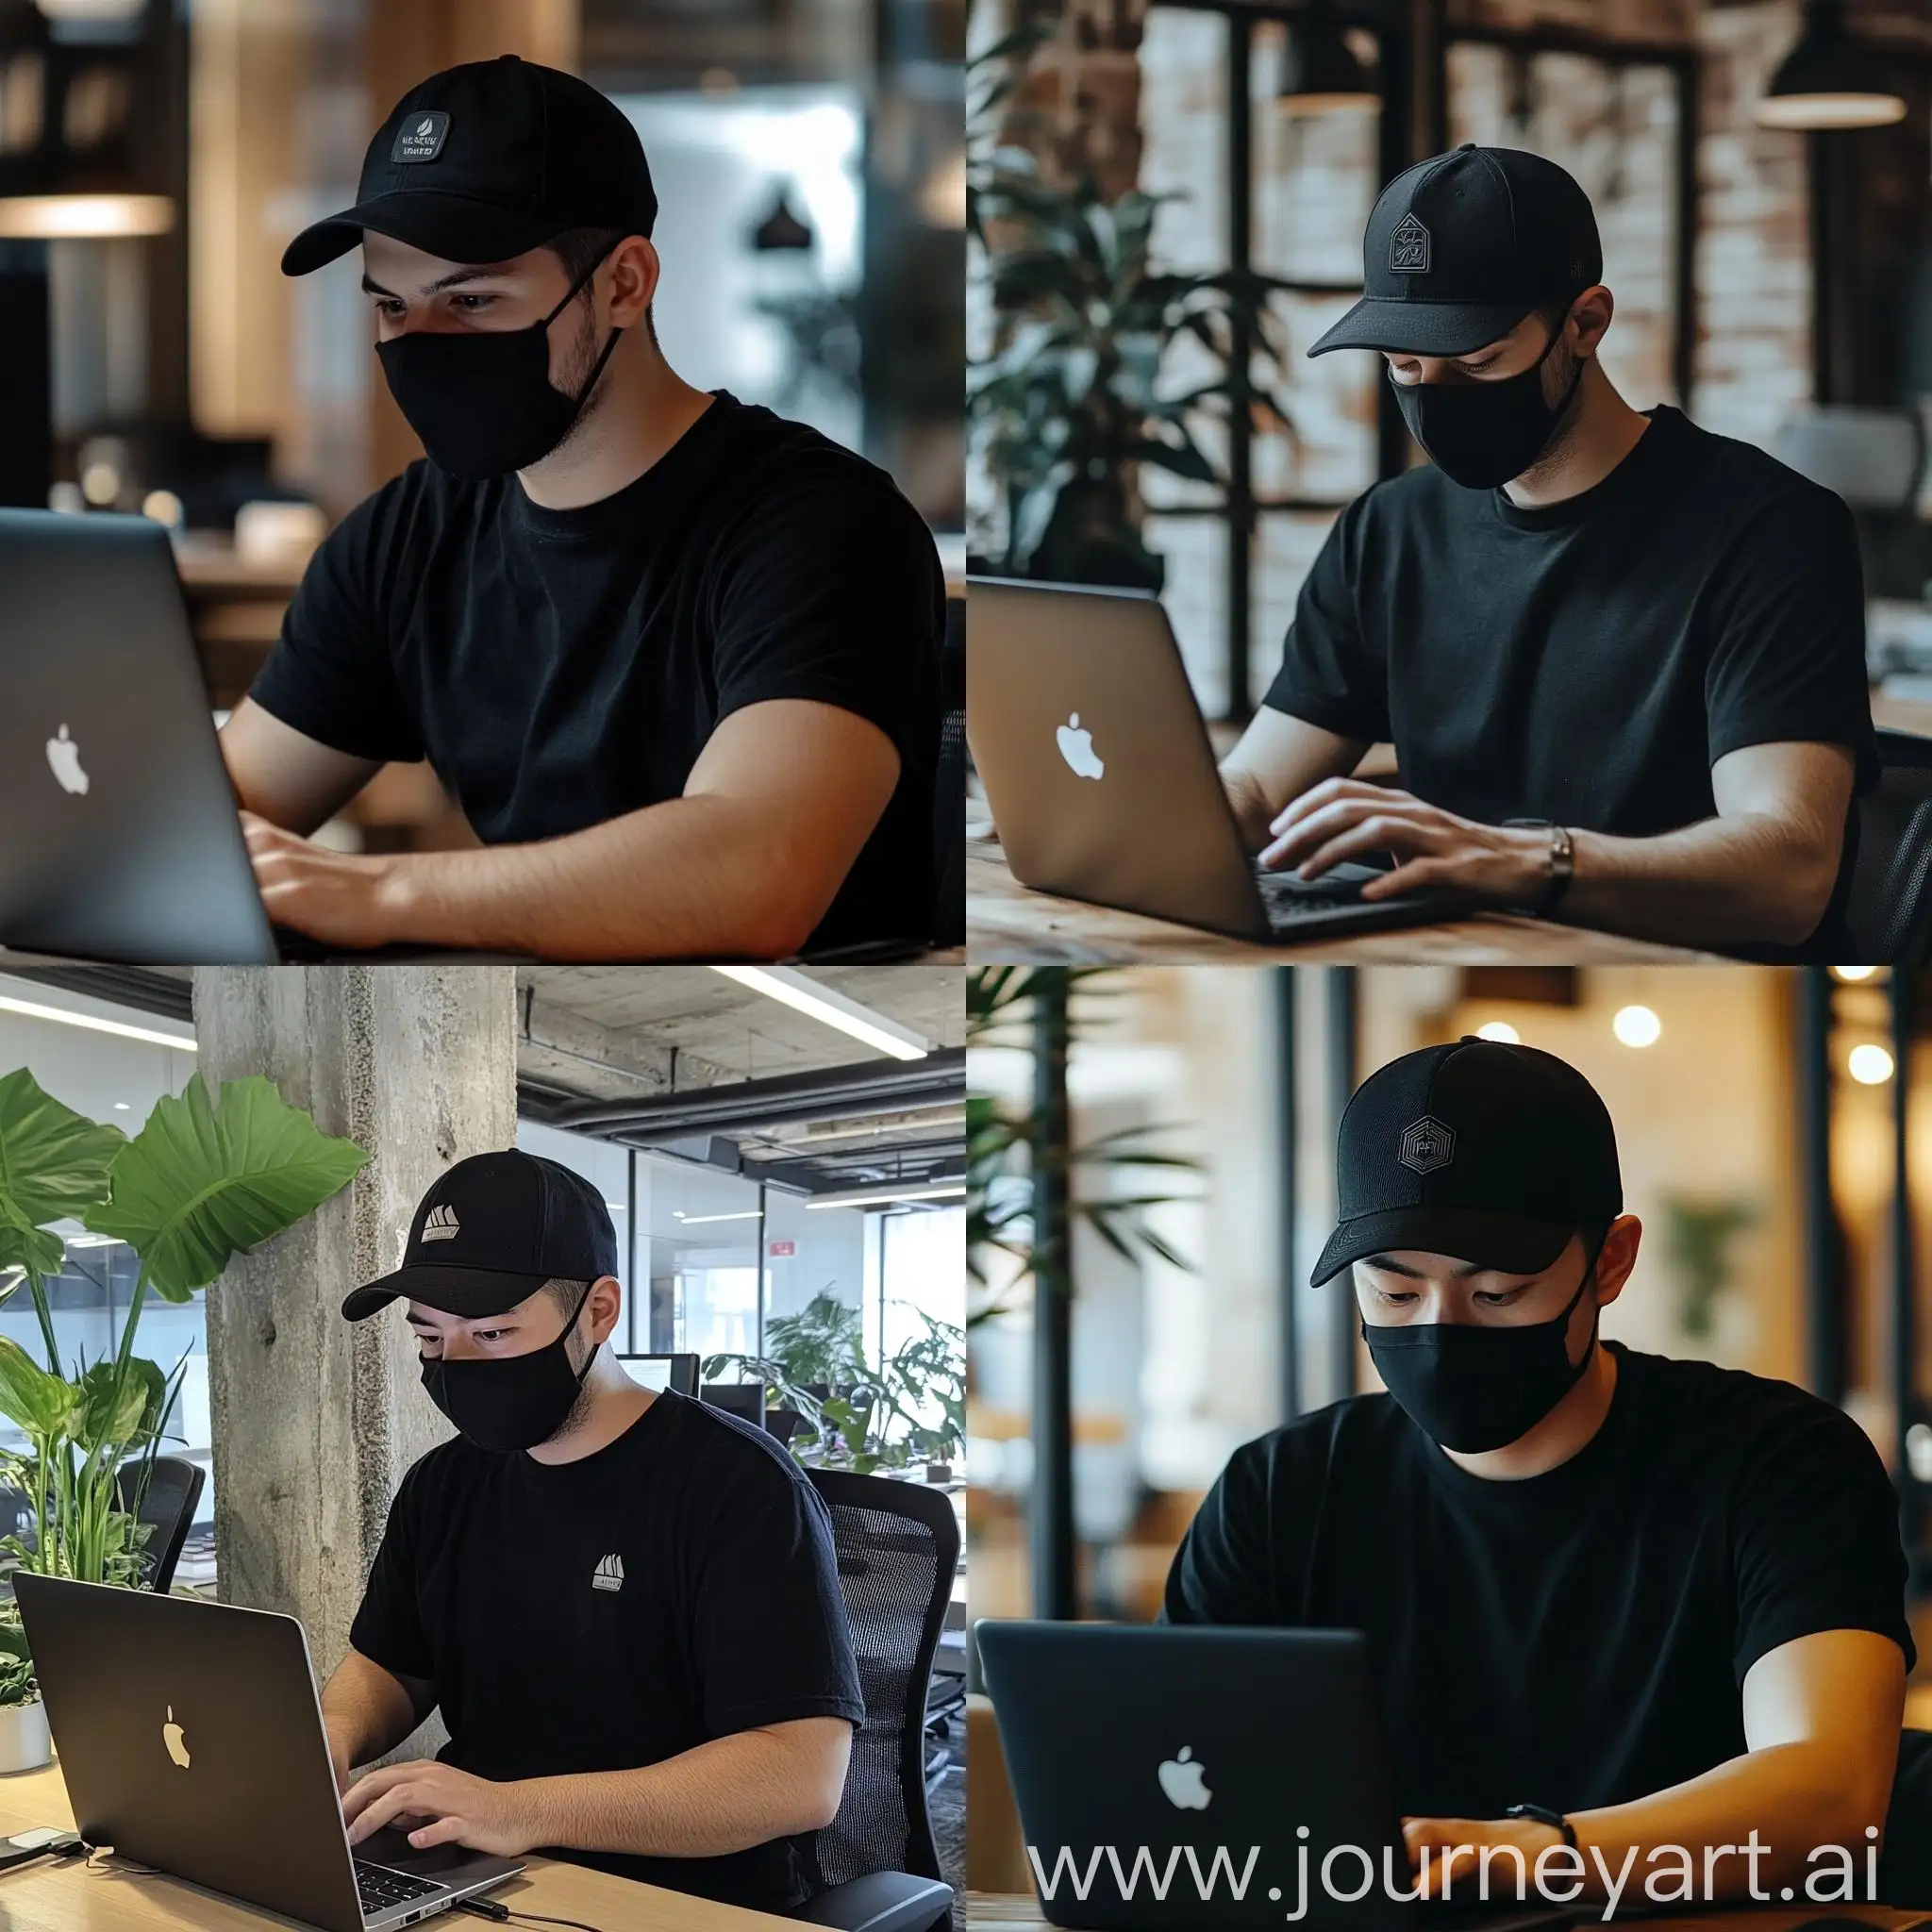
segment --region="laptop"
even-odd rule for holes
[[[1358,892],[1377,868],[1344,862],[1315,881],[1257,867],[1233,816],[1167,614],[1157,598],[1144,592],[970,578],[966,734],[1013,876],[1030,888],[1260,941],[1294,941],[1465,917],[1473,903],[1460,894],[1427,888],[1389,900],[1362,901]]]
[[[16,950],[142,963],[273,963],[282,956],[258,892],[211,717],[167,531],[146,517],[0,510],[0,583],[6,584],[5,649],[0,652],[0,944]]]
[[[331,1932],[387,1932],[439,1914],[515,1876],[523,1864],[450,1846],[416,1852],[401,1831],[382,1830],[350,1852],[303,1630],[294,1618],[192,1599],[57,1579],[20,1571],[12,1578],[77,1828],[84,1840],[184,1881]]]
[[[974,1635],[1044,1915],[1054,1924],[1103,1932],[1193,1932],[1294,1924],[1306,1932],[1417,1932],[1418,1927],[1510,1928],[1567,1924],[1576,1914],[1540,1903],[1517,1904],[1513,1860],[1492,1862],[1491,1904],[1453,1896],[1447,1904],[1392,1899],[1389,1889],[1413,1890],[1362,1633],[1327,1630],[1201,1628],[981,1621]]]

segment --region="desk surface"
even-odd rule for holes
[[[260,1932],[260,1927],[294,1927],[299,1922],[236,1904],[167,1877],[139,1875],[102,1866],[90,1871],[79,1858],[57,1864],[41,1862],[0,1873],[0,1932]],[[605,1932],[774,1932],[781,1926],[797,1932],[796,1922],[635,1883],[567,1863],[532,1858],[523,1875],[488,1895],[518,1911],[577,1919]],[[0,1836],[48,1824],[71,1829],[73,1820],[58,1768],[0,1777]],[[453,1912],[425,1923],[454,1931],[484,1921]]]
[[[969,834],[967,868],[968,955],[976,964],[1022,961],[1060,964],[1255,964],[1327,963],[1448,965],[1517,964],[1723,963],[1722,956],[1501,913],[1484,913],[1446,924],[1393,928],[1283,945],[1240,940],[1145,916],[1028,891],[1014,880],[993,838]]]
[[[1701,1911],[1693,1915],[1647,1917],[1639,1922],[1646,1932],[1790,1932],[1819,1917],[1854,1918],[1883,1932],[1903,1932],[1903,1928],[1932,1923],[1927,1914],[1872,1907],[1833,1905],[1806,1909],[1766,1908]],[[1036,1901],[1031,1895],[971,1892],[967,1896],[968,1927],[990,1926],[1013,1928],[1013,1932],[1052,1932]]]

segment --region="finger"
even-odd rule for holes
[[[376,1796],[359,1810],[350,1827],[349,1836],[352,1843],[405,1814],[435,1815],[435,1808],[412,1783],[395,1787]]]
[[[1378,814],[1327,841],[1304,860],[1301,870],[1304,877],[1317,877],[1341,862],[1381,854],[1391,854],[1398,858],[1422,857],[1433,850],[1433,841],[1441,835],[1436,827]]]
[[[1349,798],[1376,800],[1407,799],[1410,795],[1353,777],[1327,778],[1291,800],[1271,824],[1270,831],[1279,833],[1289,824],[1327,805]]]
[[[1376,901],[1394,897],[1444,883],[1450,876],[1450,868],[1445,860],[1431,857],[1411,859],[1362,884],[1360,895],[1364,901]]]
[[[423,1768],[419,1760],[374,1769],[353,1783],[344,1794],[345,1811],[352,1813],[404,1779],[412,1776]]]
[[[1334,800],[1294,825],[1262,851],[1260,861],[1271,869],[1284,869],[1305,858],[1329,837],[1380,813],[1383,801],[1370,797]]]
[[[454,1817],[444,1817],[408,1833],[409,1842],[415,1847],[425,1849],[446,1843],[468,1842],[469,1824],[467,1821]]]

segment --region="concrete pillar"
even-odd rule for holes
[[[353,1138],[373,1158],[349,1186],[283,1238],[236,1261],[208,1293],[208,1335],[221,1596],[225,1601],[298,1615],[307,1628],[316,1671],[325,1678],[341,1658],[392,1496],[408,1465],[450,1431],[419,1387],[414,1343],[393,1312],[350,1325],[338,1312],[346,1291],[399,1263],[411,1210],[435,1176],[458,1158],[511,1144],[515,1129],[515,972],[507,967],[354,967],[196,970],[193,1003],[202,1073],[211,1082],[261,1074],[330,1133]]]

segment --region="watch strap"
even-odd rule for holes
[[[1508,1807],[1505,1814],[1508,1818],[1526,1818],[1559,1830],[1566,1845],[1573,1850],[1579,1849],[1576,1835],[1573,1824],[1565,1815],[1549,1807],[1531,1803],[1523,1803]]]

